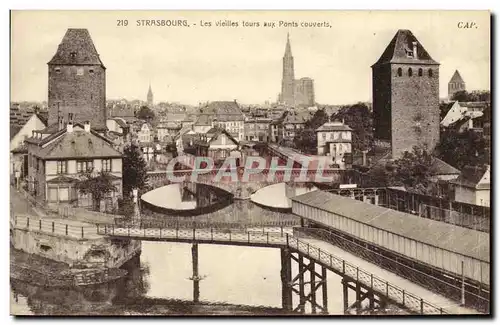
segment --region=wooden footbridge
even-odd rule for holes
[[[359,310],[363,301],[368,301],[370,307],[383,307],[389,304],[394,304],[412,313],[419,314],[446,314],[446,311],[405,290],[386,281],[344,260],[318,248],[294,236],[290,231],[273,232],[257,231],[225,230],[217,228],[190,229],[154,228],[143,228],[136,226],[97,225],[97,233],[104,236],[152,241],[179,242],[191,243],[195,245],[200,244],[232,245],[280,248],[281,252],[282,303],[284,310],[304,312],[307,304],[313,313],[327,313],[327,271],[331,271],[342,277],[344,300],[344,311],[353,308]],[[349,305],[348,289],[354,290],[355,294],[354,302]],[[298,263],[298,274],[292,276],[292,266],[294,262]],[[298,305],[293,305],[293,294],[298,294]],[[321,272],[317,272],[315,265],[320,266]]]

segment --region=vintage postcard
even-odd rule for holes
[[[438,315],[442,317],[459,314],[490,315],[491,172],[490,11],[20,11],[10,12],[10,307],[11,315],[138,315],[188,316],[311,315]]]

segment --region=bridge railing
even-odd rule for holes
[[[35,231],[74,238],[77,239],[84,239],[88,235],[96,235],[95,226],[77,226],[66,223],[57,222],[49,220],[44,220],[40,218],[33,217],[21,215],[16,215],[12,217],[11,224],[17,229],[22,229],[30,231]]]
[[[346,276],[351,278],[357,282],[361,283],[368,287],[372,290],[409,309],[420,314],[447,314],[442,308],[438,307],[413,294],[378,277],[369,272],[362,269],[348,262],[341,258],[337,257],[295,237],[287,235],[287,246],[300,252],[328,267],[339,271]]]
[[[380,278],[338,257],[297,238],[288,233],[261,232],[236,230],[204,229],[185,229],[180,228],[172,229],[128,227],[116,227],[112,225],[97,225],[97,234],[125,237],[164,239],[170,239],[190,241],[204,241],[218,243],[224,242],[231,243],[263,244],[278,247],[286,247],[300,252],[330,269],[363,284],[384,297],[419,314],[447,314],[444,310],[407,291]]]

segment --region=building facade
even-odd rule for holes
[[[28,191],[39,201],[48,204],[71,204],[77,206],[92,207],[92,198],[90,194],[84,195],[78,191],[77,185],[81,178],[82,173],[91,172],[97,173],[101,171],[108,173],[111,178],[116,190],[108,194],[100,208],[115,206],[122,192],[122,154],[114,148],[112,141],[91,129],[89,123],[82,125],[78,123],[74,124],[70,121],[56,132],[51,134],[45,134],[40,131],[34,131],[33,136],[26,140],[28,147]]]
[[[391,150],[392,156],[395,159],[401,156],[404,151],[412,151],[413,146],[426,146],[431,152],[439,141],[439,63],[433,60],[429,54],[410,30],[399,30],[389,44],[378,61],[372,66],[373,78],[373,111],[375,132],[374,136],[378,143],[386,143]]]
[[[272,120],[270,118],[260,117],[253,117],[255,118],[250,118],[244,122],[245,134],[245,140],[250,141],[268,142],[269,134],[270,124]]]
[[[49,110],[48,125],[57,124],[59,117],[68,122],[68,114],[73,114],[73,121],[82,123],[89,121],[95,130],[106,131],[106,100],[105,96],[106,80],[106,69],[99,56],[87,29],[72,29],[67,30],[55,54],[48,64],[48,104]]]
[[[453,185],[455,194],[455,201],[484,206],[490,206],[490,200],[491,196],[490,189],[490,165],[482,167],[465,167],[459,177],[451,181]]]
[[[244,123],[245,119],[240,107],[236,101],[213,101],[201,108],[200,113],[194,125],[193,130],[198,133],[205,133],[214,127],[223,128],[234,138],[238,141],[241,141],[245,139],[244,135],[245,131]]]
[[[47,120],[38,114],[33,114],[23,126],[11,125],[10,132],[10,173],[11,177],[15,177],[17,172],[18,178],[26,178],[28,171],[27,169],[28,165],[27,157],[28,151],[25,142],[32,134],[33,131],[42,129],[47,126]]]
[[[341,168],[345,168],[346,164],[346,158],[352,154],[352,130],[350,127],[339,121],[332,122],[328,122],[316,129],[317,139],[317,154],[321,156],[328,156],[332,158],[332,163],[337,165]]]

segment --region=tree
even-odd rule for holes
[[[470,93],[464,90],[463,91],[459,91],[454,94],[451,99],[451,100],[455,101],[466,102],[478,102],[485,101],[489,102],[491,99],[490,91],[483,90],[481,91],[474,91],[470,92]]]
[[[395,160],[393,166],[393,176],[396,182],[400,182],[409,191],[428,195],[430,193],[435,191],[435,183],[431,180],[434,173],[433,162],[433,158],[426,148],[415,146],[412,152],[405,151],[401,158]]]
[[[297,132],[293,140],[295,147],[305,153],[315,154],[317,146],[317,136],[316,129],[325,123],[329,121],[329,117],[327,115],[324,110],[317,110],[314,114],[312,118],[306,122],[303,129]]]
[[[135,187],[140,190],[144,190],[147,186],[148,177],[147,174],[147,165],[138,146],[134,144],[130,144],[124,148],[123,163],[123,194],[125,198],[130,197],[132,191]]]
[[[357,152],[371,149],[373,145],[373,124],[372,115],[368,107],[363,103],[358,103],[351,106],[345,106],[332,116],[338,120],[343,120],[345,124],[346,124],[353,129],[352,134],[352,151]]]
[[[464,166],[480,166],[489,162],[489,156],[486,141],[481,135],[472,130],[461,132],[454,129],[445,129],[440,136],[440,142],[436,148],[436,155],[445,162],[461,170]]]
[[[141,106],[141,107],[138,113],[137,114],[137,118],[149,121],[155,118],[155,114],[149,107],[145,106]]]
[[[110,193],[117,190],[115,186],[112,181],[110,174],[102,171],[96,174],[90,171],[82,173],[80,180],[77,184],[77,188],[81,194],[87,195],[91,194],[93,205],[92,209],[95,211],[100,211],[100,203],[102,199],[106,197],[106,194]]]

